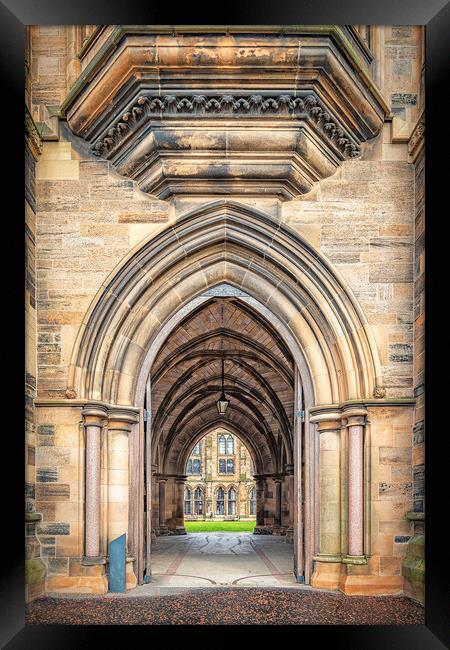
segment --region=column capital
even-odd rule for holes
[[[343,407],[342,412],[342,426],[346,427],[358,425],[363,426],[366,424],[366,420],[368,413],[367,409],[362,405],[356,404],[354,405],[347,405]]]
[[[114,430],[130,432],[134,424],[138,422],[139,418],[138,412],[124,407],[115,407],[108,410],[108,430]]]
[[[84,406],[82,410],[83,417],[85,426],[94,426],[103,427],[107,420],[107,409],[104,405],[100,404],[93,403],[89,403]]]
[[[325,405],[314,407],[310,410],[310,422],[317,424],[318,431],[321,432],[335,430],[339,430],[341,427],[342,412],[338,405]]]
[[[288,476],[289,474],[289,476],[294,474],[294,464],[286,464],[285,467],[285,471]]]

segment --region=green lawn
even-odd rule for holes
[[[185,521],[185,528],[188,533],[203,532],[225,531],[226,532],[253,532],[256,522],[254,521]]]

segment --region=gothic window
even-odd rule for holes
[[[216,514],[219,515],[224,515],[224,491],[222,488],[218,488],[217,492],[216,493]]]
[[[230,488],[228,492],[228,515],[235,515],[236,513],[236,491],[234,488]]]
[[[232,455],[234,452],[234,441],[232,436],[230,435],[229,434],[226,438],[226,454],[228,455]]]
[[[253,516],[254,516],[256,512],[255,494],[255,490],[253,487],[250,491],[249,496],[249,514]]]
[[[222,433],[219,437],[218,442],[219,454],[226,454],[226,440],[224,435]]]
[[[185,488],[184,497],[184,513],[190,516],[191,512],[191,492],[189,488]]]
[[[234,460],[232,459],[219,459],[219,474],[234,474]]]
[[[199,441],[194,447],[192,451],[192,455],[200,455],[201,453],[201,444]]]
[[[188,462],[187,463],[186,473],[189,475],[200,475],[201,473],[201,459],[189,458]]]
[[[203,490],[200,488],[196,488],[194,492],[194,514],[197,515],[202,515],[203,513]]]

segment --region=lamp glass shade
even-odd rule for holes
[[[223,393],[220,398],[217,402],[216,404],[219,415],[225,414],[226,411],[229,405],[229,399],[228,401]]]

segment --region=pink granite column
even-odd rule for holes
[[[85,557],[94,559],[100,557],[100,509],[101,499],[100,492],[101,470],[100,456],[101,450],[101,433],[106,420],[106,409],[100,406],[90,406],[83,409],[85,432]]]
[[[363,485],[364,473],[363,450],[364,426],[364,418],[360,417],[350,417],[348,425],[348,555],[361,557],[364,553],[364,504]]]

